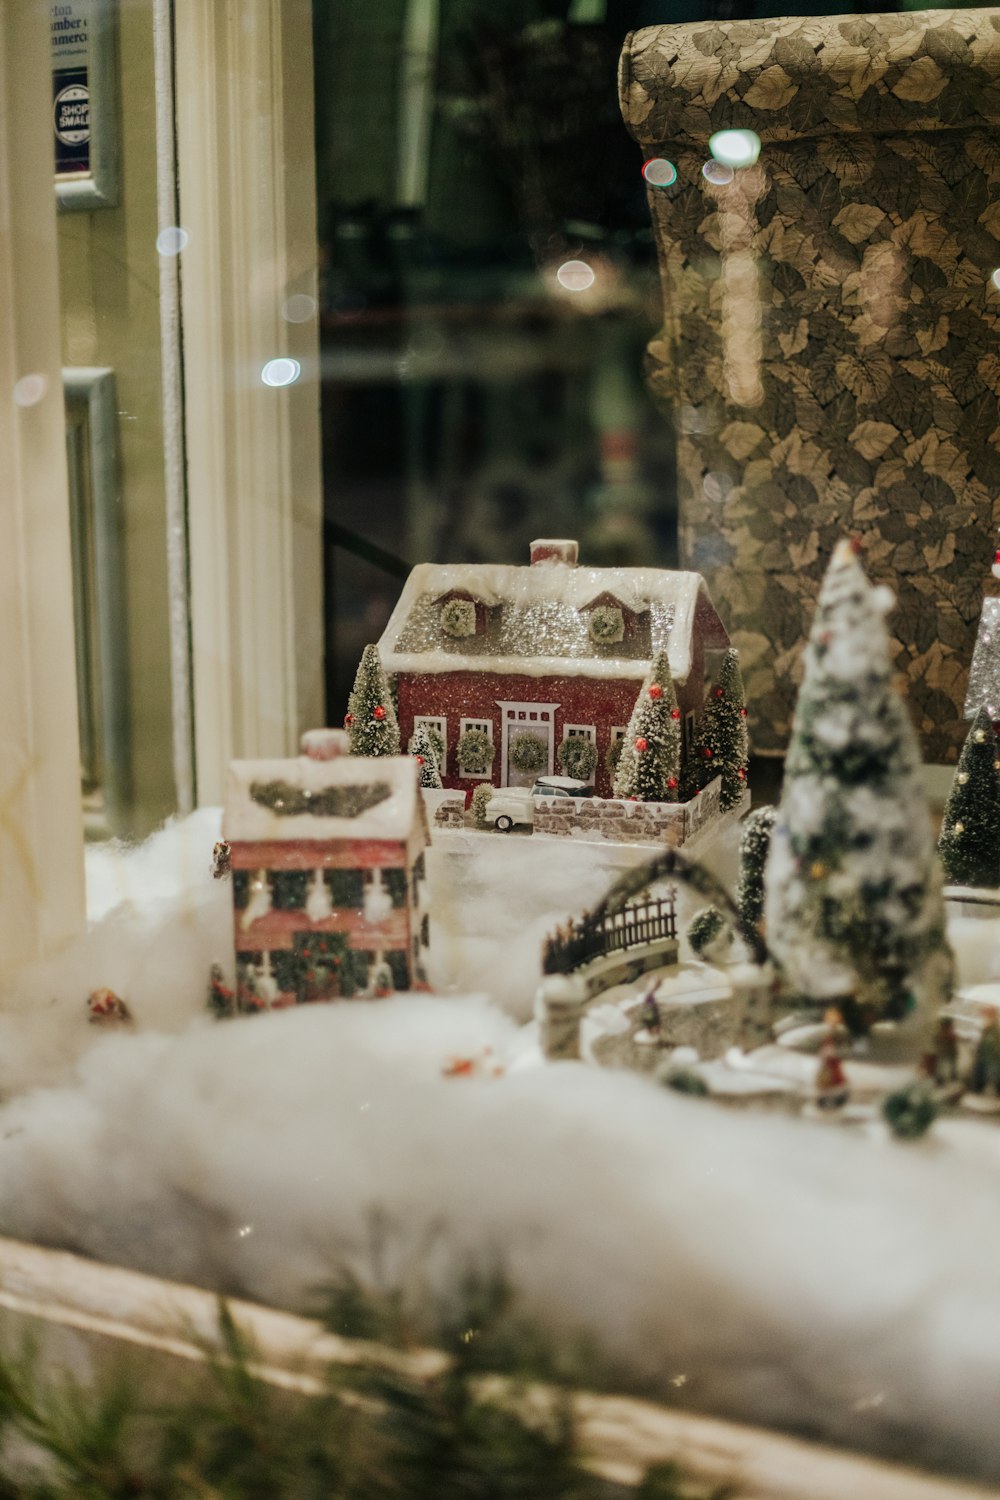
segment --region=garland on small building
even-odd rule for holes
[[[512,738],[508,747],[508,762],[513,769],[524,775],[536,774],[544,768],[548,758],[546,746],[538,735],[527,732],[520,732]]]
[[[375,782],[369,785],[334,786],[311,791],[281,780],[254,782],[249,788],[251,800],[281,817],[309,814],[318,817],[354,818],[390,797],[391,789],[386,782]]]

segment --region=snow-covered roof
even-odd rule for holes
[[[223,837],[232,842],[364,839],[408,840],[416,821],[423,817],[416,760],[411,756],[357,757],[344,755],[324,762],[306,757],[231,762],[223,811]],[[314,800],[325,810],[319,813],[297,809]]]
[[[591,568],[551,563],[532,566],[501,564],[420,564],[412,570],[379,644],[380,657],[387,672],[443,672],[484,669],[503,674],[579,676],[642,679],[655,653],[666,649],[674,679],[683,683],[691,670],[696,619],[706,647],[726,647],[730,641],[700,573],[649,568]],[[594,642],[588,626],[587,606],[608,593],[636,616],[636,627],[626,640],[602,645]],[[456,591],[466,593],[488,609],[483,633],[453,639],[440,627],[439,600]]]
[[[985,706],[991,719],[1000,719],[1000,597],[986,597],[983,602],[981,617],[974,649],[963,715],[968,719],[974,719],[980,708]]]

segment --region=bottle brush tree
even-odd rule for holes
[[[680,762],[680,715],[666,651],[654,657],[650,672],[639,692],[625,737],[614,782],[614,796],[645,801],[676,801],[678,797]]]
[[[694,742],[691,772],[694,790],[701,790],[717,776],[721,776],[721,810],[725,811],[739,804],[746,787],[749,750],[745,696],[737,651],[732,648],[726,651],[719,671],[709,690]]]
[[[420,787],[430,789],[442,789],[442,784],[436,751],[428,727],[424,724],[419,724],[411,738],[409,747],[411,755],[417,760],[420,772]]]
[[[1000,758],[997,739],[987,710],[981,706],[964,744],[944,813],[938,847],[946,881],[954,885],[995,888],[1000,886]]]
[[[777,811],[774,806],[765,806],[754,810],[746,818],[742,825],[739,849],[739,874],[736,900],[744,925],[759,930],[764,916],[764,872]]]
[[[946,940],[941,875],[924,791],[916,737],[894,679],[885,615],[893,602],[890,591],[870,585],[853,544],[844,541],[836,548],[823,584],[806,651],[804,677],[796,709],[781,798],[765,874],[765,918],[769,946],[782,965],[791,988],[814,1005],[837,1004],[852,1031],[865,1031],[875,1020],[911,1017],[911,1028],[921,1039],[952,990],[953,962]]]
[[[350,694],[345,724],[349,732],[352,754],[366,756],[397,755],[401,749],[397,717],[386,675],[376,646],[371,644],[365,647],[358,667],[353,690]]]

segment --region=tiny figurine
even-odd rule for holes
[[[952,1016],[940,1017],[934,1039],[934,1050],[932,1054],[932,1066],[929,1075],[934,1083],[941,1086],[953,1085],[959,1082],[958,1040]]]
[[[975,1094],[995,1099],[1000,1098],[1000,1024],[997,1010],[991,1006],[984,1012],[984,1026],[975,1050],[969,1088]]]
[[[296,759],[232,763],[226,797],[223,826],[232,872],[237,983],[236,1006],[240,1012],[267,1010],[313,1001],[389,994],[410,988],[429,947],[429,923],[423,891],[429,833],[415,756],[349,754],[347,733],[325,729],[304,735],[306,754]]]
[[[125,1001],[109,988],[101,987],[91,992],[87,1001],[89,1023],[112,1029],[131,1024],[133,1019],[130,1011]]]
[[[211,965],[207,1004],[207,1008],[216,1019],[227,1019],[236,1013],[235,992],[225,985],[222,968],[216,961]]]
[[[839,1012],[831,1011],[826,1016],[828,1032],[820,1047],[819,1064],[815,1081],[817,1107],[830,1112],[844,1106],[849,1098],[849,1090],[846,1076],[840,1056],[836,1034],[836,1028],[840,1021]]]
[[[213,875],[215,879],[222,879],[231,874],[231,849],[229,843],[224,840],[220,840],[215,843],[213,850]]]
[[[659,979],[650,988],[643,997],[639,1011],[639,1023],[650,1035],[658,1035],[660,1031],[661,1019],[659,1008],[655,996],[660,984]]]

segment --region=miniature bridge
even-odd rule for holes
[[[587,913],[578,921],[569,923],[546,939],[543,952],[543,974],[548,975],[570,975],[596,960],[625,954],[632,950],[676,943],[676,888],[671,888],[665,896],[623,906],[616,911],[603,911],[597,914]],[[646,965],[636,963],[637,973]],[[607,983],[618,982],[609,975]]]

